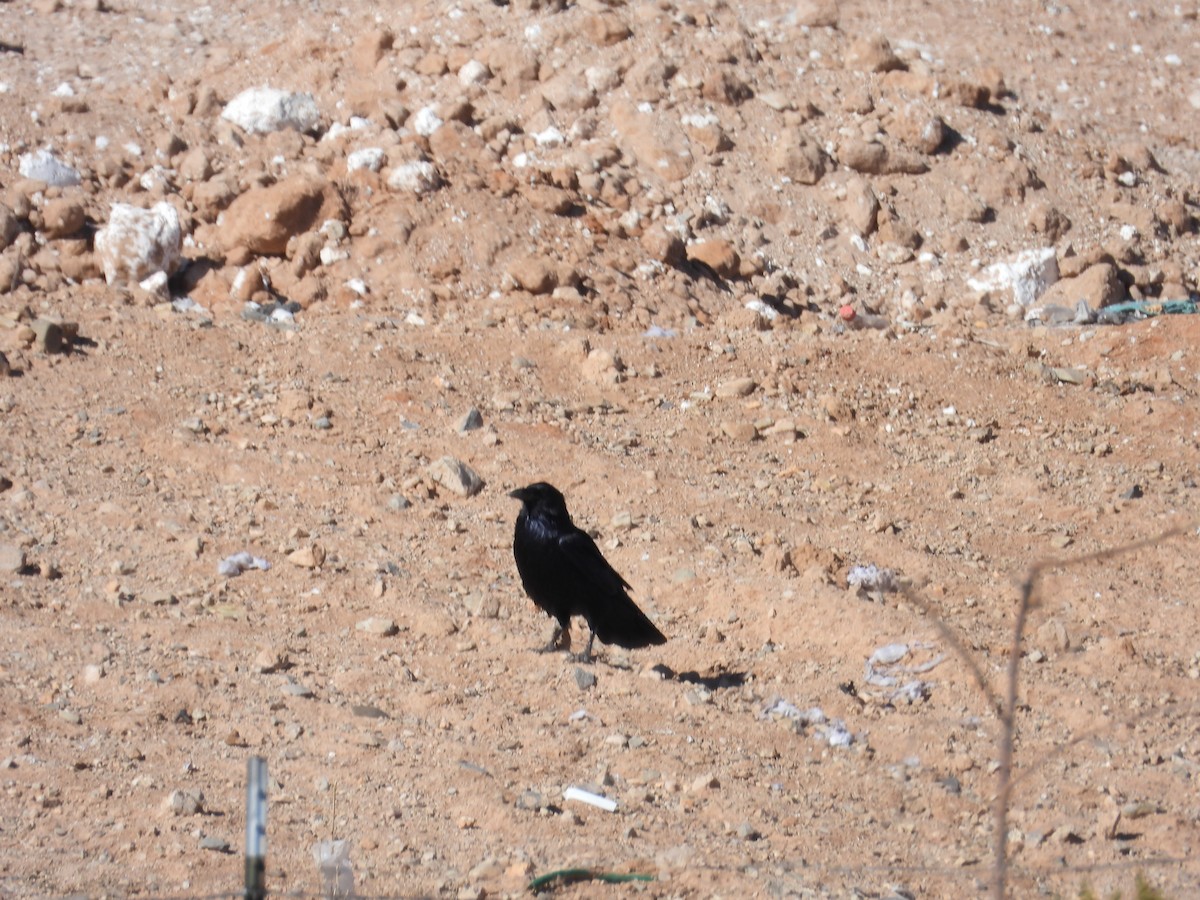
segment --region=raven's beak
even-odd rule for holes
[[[526,499],[526,493],[524,488],[518,488],[509,492],[508,496],[524,503]]]

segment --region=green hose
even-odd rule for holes
[[[595,880],[610,883],[620,883],[636,881],[654,881],[654,875],[634,873],[625,874],[606,872],[601,872],[589,869],[563,869],[540,876],[534,879],[529,883],[528,888],[532,893],[538,893],[553,886],[557,883],[566,884],[577,882]]]

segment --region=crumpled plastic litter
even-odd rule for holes
[[[354,876],[350,853],[350,842],[345,840],[318,841],[311,849],[319,871],[322,883],[322,897],[339,899],[354,898]]]
[[[901,587],[897,574],[893,569],[879,567],[873,564],[853,566],[847,575],[847,585],[866,591],[877,591],[883,593],[900,591]]]
[[[182,296],[171,299],[171,306],[176,312],[185,313],[193,313],[204,316],[210,316],[210,311],[188,296]]]
[[[800,729],[812,729],[815,734],[824,740],[832,747],[849,747],[855,740],[855,736],[841,719],[829,719],[820,707],[812,707],[806,710],[802,710],[779,696],[766,703],[759,718],[785,718],[794,721]]]
[[[926,674],[945,660],[945,653],[939,653],[921,662],[904,663],[905,659],[918,654],[928,655],[936,649],[933,644],[922,642],[905,643],[897,642],[877,648],[866,661],[864,675],[865,683],[876,687],[897,688],[887,695],[889,702],[894,703],[901,700],[909,704],[928,699],[932,692],[932,685],[920,679],[913,679],[908,676]]]
[[[1025,315],[1025,322],[1049,326],[1098,324],[1105,325],[1118,325],[1159,315],[1174,314],[1195,314],[1200,312],[1200,302],[1193,299],[1157,300],[1133,301],[1108,305],[1098,310],[1093,310],[1086,300],[1080,300],[1073,309],[1066,306],[1051,304],[1030,308]]]
[[[652,339],[667,339],[675,337],[677,333],[674,329],[666,328],[653,323],[642,335],[643,338]]]
[[[231,555],[221,560],[218,564],[218,574],[227,577],[234,577],[249,569],[257,569],[266,570],[270,569],[270,564],[266,559],[254,556],[245,550]]]

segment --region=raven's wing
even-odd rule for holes
[[[596,635],[601,641],[632,649],[649,645],[665,643],[666,638],[632,600],[627,592],[631,587],[606,560],[591,537],[577,528],[558,538],[558,546],[565,564],[574,570],[577,582],[577,593],[571,604],[577,613],[585,616]]]
[[[632,589],[630,584],[624,580],[607,561],[592,538],[585,532],[576,528],[558,538],[558,546],[565,560],[576,572],[586,585],[608,592],[621,593]]]

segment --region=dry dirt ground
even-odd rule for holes
[[[1194,610],[1200,319],[1170,314],[1122,324],[1028,325],[1010,290],[971,288],[984,266],[1051,246],[1062,277],[1045,298],[1063,306],[1190,297],[1197,281],[1197,23],[1195,2],[612,2],[221,3],[0,1],[0,344],[9,364],[0,391],[0,896],[192,896],[239,890],[248,757],[270,764],[267,882],[272,892],[321,893],[313,845],[344,839],[359,895],[519,896],[533,877],[565,867],[656,876],[649,884],[563,886],[563,897],[957,897],[982,895],[992,875],[1000,720],[967,661],[1001,697],[1022,581],[1036,560],[1080,560],[1044,574],[1023,642],[1009,837],[1011,896],[1075,896],[1084,885],[1130,893],[1139,872],[1172,897],[1194,896],[1200,876],[1200,623]],[[649,651],[604,647],[592,666],[537,652],[551,625],[522,595],[511,557],[512,488],[541,478],[556,483],[670,641]],[[177,211],[186,262],[164,290],[106,281],[93,245],[115,202]],[[263,85],[312,95],[319,117],[307,130],[250,134],[220,116],[240,91]],[[80,173],[79,186],[53,187],[21,175],[21,158],[47,148]],[[904,593],[847,586],[858,565],[887,567]],[[268,324],[243,314],[246,302],[293,304],[294,321]],[[841,306],[885,317],[889,329],[846,330]],[[562,798],[571,785],[615,799],[615,813]],[[271,564],[226,577],[218,564],[243,550]],[[908,644],[890,687],[875,651]],[[483,480],[476,494],[456,482],[457,461]],[[1118,556],[1087,555],[1148,540]]]

